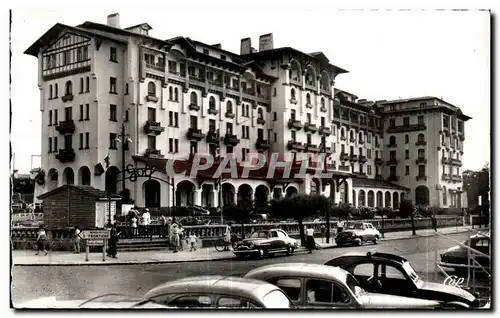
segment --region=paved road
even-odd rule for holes
[[[434,250],[442,251],[455,245],[452,241],[440,239],[437,243],[433,237],[421,237],[417,238],[389,241],[376,245],[367,245],[360,247],[344,247],[328,249],[310,254],[298,254],[291,256],[276,256],[268,259],[258,260],[234,260],[163,264],[108,266],[36,266],[32,267],[14,266],[12,273],[12,299],[14,304],[30,300],[39,297],[55,296],[59,299],[81,299],[111,292],[118,292],[137,297],[142,295],[150,289],[166,281],[189,276],[209,274],[242,275],[254,268],[269,264],[284,262],[306,262],[323,264],[330,259],[348,252],[357,251],[378,251],[398,254],[407,258],[424,280],[435,281]],[[466,232],[449,236],[462,242],[467,236]],[[440,274],[437,281],[442,283],[444,276]]]

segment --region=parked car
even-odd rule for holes
[[[378,309],[401,308],[440,308],[441,304],[436,301],[372,293],[365,292],[352,274],[338,267],[327,266],[318,264],[294,263],[271,264],[252,270],[246,274],[245,278],[259,279],[275,285],[285,292],[297,308],[333,308],[356,309]]]
[[[365,242],[371,241],[375,244],[377,244],[381,236],[380,232],[375,228],[372,224],[363,222],[349,222],[346,227],[346,229],[339,233],[335,238],[337,246],[348,245],[354,244],[355,245],[361,245]]]
[[[241,257],[254,255],[260,257],[268,256],[273,254],[286,252],[289,255],[293,254],[298,247],[298,242],[294,239],[289,237],[287,233],[280,229],[273,228],[268,230],[258,230],[252,233],[250,237],[236,243],[236,245],[233,251],[236,255]]]
[[[348,271],[360,282],[362,288],[370,292],[392,295],[404,296],[428,300],[442,301],[447,305],[461,308],[476,307],[479,305],[478,299],[468,292],[460,288],[441,284],[423,281],[418,275],[407,260],[397,255],[385,253],[360,253],[352,252],[331,260],[324,264],[335,268],[339,267]]]
[[[146,294],[143,301],[138,303],[138,305],[151,302],[157,304],[169,307],[182,308],[230,308],[234,309],[253,308],[262,308],[285,309],[294,308],[294,305],[284,292],[274,285],[257,280],[237,277],[214,276],[200,276],[181,279],[165,283],[153,289]]]
[[[442,267],[446,267],[453,268],[455,272],[458,276],[467,277],[467,268],[458,266],[454,267],[453,265],[468,265],[468,250],[462,246],[458,245],[448,249],[447,251],[440,255]],[[490,256],[490,240],[489,236],[478,234],[463,242],[463,244],[472,248],[486,255]],[[485,268],[488,273],[491,273],[491,259],[481,254],[475,254],[474,256],[478,263]],[[476,272],[484,272],[480,269],[476,269]]]

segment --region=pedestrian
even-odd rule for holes
[[[431,218],[432,228],[433,228],[436,233],[437,231],[437,220],[435,214],[432,214]]]
[[[178,225],[175,223],[173,223],[172,228],[172,232],[171,230],[172,236],[172,245],[174,248],[174,253],[176,253],[178,252],[179,242],[179,236]]]
[[[309,253],[312,253],[312,250],[315,249],[316,245],[314,238],[314,230],[311,224],[307,227],[306,234],[306,245],[309,250]]]
[[[196,247],[197,239],[196,234],[195,236],[194,232],[191,232],[187,240],[189,245],[190,245],[190,252],[195,251],[196,251]]]
[[[137,225],[138,221],[137,215],[134,210],[134,212],[131,219],[131,229],[132,237],[135,237],[138,233],[137,234],[138,223]]]
[[[338,220],[337,223],[337,234],[338,234],[343,231],[343,224],[342,220]]]
[[[110,237],[108,241],[108,256],[112,257],[113,258],[117,258],[117,252],[118,234],[116,229],[116,225],[114,222],[110,230]]]
[[[230,222],[225,226],[224,235],[224,240],[226,244],[224,248],[225,251],[229,251],[229,247],[231,243],[231,229],[232,223]]]
[[[167,227],[167,219],[163,213],[160,218],[161,228],[161,237],[164,238],[166,237]]]
[[[151,218],[150,213],[148,208],[146,208],[143,213],[142,218],[144,229],[144,235],[148,236],[149,234],[149,227],[151,222]]]
[[[35,255],[39,255],[39,251],[42,249],[46,256],[48,253],[46,249],[46,232],[43,225],[40,225],[39,228],[37,235],[37,251]]]
[[[179,243],[179,250],[182,251],[183,251],[183,247],[184,233],[184,228],[179,223],[178,227]]]
[[[79,254],[80,252],[80,238],[81,240],[80,234],[81,232],[78,226],[75,226],[74,235],[74,242],[73,240],[74,252],[72,253],[76,253]]]
[[[324,239],[326,235],[326,228],[324,224],[322,224],[321,227],[321,237],[322,243],[324,243]]]

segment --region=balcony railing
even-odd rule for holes
[[[322,106],[321,108],[320,106],[320,111],[323,112],[327,112],[327,108]]]
[[[351,138],[349,139],[350,143],[355,143],[356,141],[356,139],[355,138]]]
[[[271,146],[271,145],[268,140],[258,139],[255,145],[256,147],[256,149],[262,150],[266,150],[270,148]]]
[[[189,75],[189,80],[191,81],[204,83],[205,81],[205,80],[204,76],[200,75],[196,76],[198,75]]]
[[[354,154],[350,154],[349,157],[349,161],[354,162],[358,161],[358,156]]]
[[[160,159],[164,158],[164,155],[161,154],[161,150],[157,149],[146,149],[145,154],[146,157],[153,159]]]
[[[223,86],[222,79],[217,79],[219,80],[207,80],[207,83],[210,85],[214,86],[221,87]]]
[[[462,180],[462,176],[458,175],[452,175],[451,177],[452,181],[457,182],[461,182]]]
[[[380,158],[376,158],[375,160],[375,164],[378,165],[382,165],[383,164],[383,160]]]
[[[189,110],[195,111],[199,111],[201,109],[200,105],[194,104],[190,104],[189,106]]]
[[[63,96],[62,95],[61,99],[63,102],[72,101],[73,99],[73,94],[67,94]]]
[[[389,133],[411,132],[417,131],[426,130],[426,124],[415,124],[411,125],[406,125],[391,127],[388,128],[387,131]]]
[[[421,181],[419,180],[426,181],[427,181],[427,176],[423,175],[419,175],[417,176],[416,177],[416,181]]]
[[[318,150],[320,150],[318,146],[314,144],[307,144],[305,149],[307,152],[311,152],[316,153],[320,151]]]
[[[253,87],[249,87],[251,88],[244,88],[242,91],[243,93],[248,95],[255,96],[255,91]]]
[[[146,63],[146,68],[152,69],[160,72],[165,72],[165,65],[163,64],[152,64]]]
[[[415,160],[416,164],[427,164],[427,159],[423,158],[419,158]]]
[[[316,125],[311,123],[305,123],[304,127],[304,131],[309,131],[314,133],[318,131],[318,129]]]
[[[362,163],[366,163],[367,161],[367,157],[362,155],[359,155],[359,162]]]
[[[236,146],[239,142],[240,141],[237,137],[236,135],[230,134],[226,134],[224,138],[224,143],[225,145]]]
[[[442,157],[441,162],[443,164],[449,164],[449,159],[445,157]]]
[[[387,148],[396,148],[397,146],[397,144],[389,144],[388,143]]]
[[[157,96],[153,95],[147,95],[146,98],[147,101],[156,102],[154,103],[158,102],[159,98]]]
[[[347,140],[346,136],[341,136],[340,139],[342,141],[346,141]]]
[[[260,118],[257,119],[257,124],[262,125],[264,125],[266,122],[264,119]]]
[[[376,174],[375,177],[376,180],[383,180],[383,176],[380,174]]]
[[[65,121],[60,121],[58,126],[56,126],[56,131],[57,131],[61,134],[65,135],[68,134],[73,134],[75,130],[75,125],[73,120],[67,120]]]
[[[68,148],[64,149],[60,149],[58,153],[56,154],[55,158],[61,162],[61,163],[72,162],[73,162],[75,157],[75,153],[73,148]]]
[[[360,139],[359,139],[358,143],[360,144],[364,144],[365,143],[364,140]]]
[[[381,145],[378,141],[376,144],[375,142],[375,147],[379,148]]]
[[[396,165],[398,164],[398,160],[395,158],[393,158],[387,161],[388,166],[389,165]]]
[[[399,181],[399,176],[395,175],[390,175],[388,179],[386,180],[390,182],[395,182]]]
[[[458,135],[458,139],[459,137],[460,141],[464,141],[465,139],[465,137],[463,133],[459,132]]]
[[[235,116],[236,115],[232,112],[226,112],[225,115],[226,118],[231,118],[232,120]]]
[[[288,125],[289,129],[294,129],[298,130],[302,129],[303,126],[299,120],[290,119],[288,122]]]
[[[202,140],[205,136],[202,132],[201,129],[191,128],[189,128],[187,134],[187,139],[190,140],[198,141]]]
[[[414,144],[417,146],[426,146],[427,144],[427,142],[425,141],[418,141]]]
[[[297,99],[293,98],[291,98],[290,101],[291,104],[297,104],[298,103]]]
[[[310,103],[306,103],[306,108],[312,109],[313,107],[314,106]]]
[[[212,144],[217,144],[219,143],[219,139],[218,135],[215,131],[211,130],[209,130],[207,134],[206,139],[207,143]]]
[[[147,121],[144,127],[145,133],[147,134],[151,134],[160,135],[165,129],[166,128],[161,126],[161,122],[149,121]]]
[[[452,158],[449,159],[449,164],[456,166],[462,166],[462,162],[458,159]]]
[[[297,150],[302,151],[306,148],[305,147],[301,142],[297,142],[292,140],[290,140],[287,145],[289,150]]]
[[[218,110],[214,107],[210,107],[208,110],[208,114],[216,115],[218,114]]]
[[[341,161],[345,161],[349,160],[349,154],[345,153],[341,153],[340,155],[340,159]]]
[[[330,127],[322,126],[320,126],[319,129],[319,133],[325,135],[330,136],[332,132]]]

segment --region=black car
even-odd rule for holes
[[[369,253],[349,253],[329,261],[324,265],[337,266],[346,270],[353,274],[359,281],[362,288],[369,292],[411,297],[416,298],[442,301],[451,306],[464,308],[479,307],[479,300],[467,291],[461,288],[435,283],[423,281],[416,273],[409,262],[405,259],[397,255],[385,253]]]
[[[453,268],[458,276],[467,277],[467,267],[463,267],[459,265],[468,265],[468,250],[461,245],[457,245],[448,249],[447,251],[440,255],[441,257],[441,266],[446,267]],[[478,234],[472,236],[467,240],[462,243],[485,255],[477,254],[475,255],[475,259],[480,265],[484,267],[484,270],[490,273],[491,269],[491,261],[489,257],[485,257],[490,255],[490,238],[486,235]],[[479,273],[484,273],[484,271],[477,267],[476,272]]]

